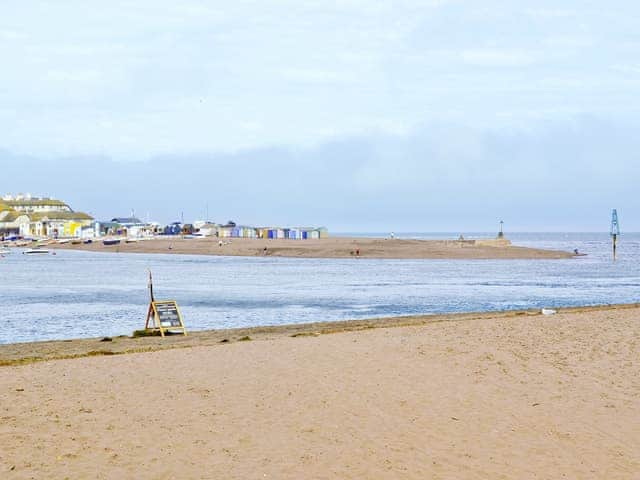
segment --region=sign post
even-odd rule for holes
[[[172,300],[156,301],[154,295],[153,291],[152,274],[149,270],[149,280],[150,302],[146,319],[145,330],[150,331],[159,331],[162,337],[165,337],[165,332],[179,330],[186,336],[187,332],[183,322],[181,314],[176,301]]]

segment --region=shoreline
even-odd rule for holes
[[[0,368],[48,361],[72,359],[95,356],[105,356],[152,352],[166,350],[222,345],[236,342],[271,340],[288,337],[316,336],[365,330],[425,326],[436,323],[494,319],[513,319],[523,317],[545,317],[538,308],[525,310],[512,310],[384,317],[359,320],[330,321],[268,326],[240,327],[236,328],[189,331],[187,326],[188,335],[169,335],[164,338],[157,336],[128,336],[79,338],[0,344]],[[556,308],[556,315],[640,309],[640,303],[620,304]]]
[[[183,238],[156,238],[127,243],[123,240],[119,245],[103,246],[101,239],[89,244],[51,244],[46,247],[58,250],[75,250],[96,252],[185,254],[223,256],[309,258],[351,258],[388,259],[565,259],[577,256],[572,252],[531,248],[511,245],[510,241],[493,239],[479,240],[417,240],[350,237],[332,237],[315,240],[297,240],[232,238],[220,239],[212,237],[187,239]]]

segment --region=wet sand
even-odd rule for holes
[[[52,248],[108,252],[195,254],[237,256],[263,256],[325,258],[347,258],[352,257],[410,259],[414,258],[437,259],[547,259],[569,258],[575,255],[570,252],[536,249],[511,245],[509,241],[489,240],[480,241],[434,240],[413,240],[335,237],[316,240],[284,240],[248,239],[240,238],[218,239],[213,237],[186,239],[178,238],[158,238],[130,243],[122,242],[118,245],[106,246],[99,241],[86,245],[51,245]],[[218,245],[221,240],[223,245]]]
[[[196,333],[187,337],[116,339],[108,343],[93,339],[0,346],[0,360],[15,365],[0,367],[0,478],[235,478],[239,479],[356,478],[460,479],[601,478],[634,479],[640,470],[640,307],[634,305],[564,310],[548,317],[532,312],[489,313],[406,318]],[[35,362],[33,357],[50,358],[66,356],[79,358]],[[108,355],[138,349],[154,352]]]

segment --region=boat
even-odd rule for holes
[[[121,240],[119,239],[107,239],[103,240],[103,245],[107,246],[118,245],[120,244]]]
[[[12,253],[10,249],[6,248],[0,248],[0,255],[7,255]]]
[[[23,254],[48,254],[50,253],[49,250],[41,248],[33,248],[23,251]]]
[[[91,239],[86,239],[81,243],[85,244],[89,244],[93,243],[93,240]]]
[[[124,241],[127,243],[137,243],[138,241],[138,239],[136,238],[128,238]]]

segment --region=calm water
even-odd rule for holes
[[[568,306],[634,302],[640,301],[640,234],[624,234],[619,243],[619,261],[611,262],[610,239],[607,234],[509,234],[516,245],[569,250],[577,248],[589,256],[564,260],[402,260],[253,258],[99,253],[60,251],[55,255],[25,256],[18,250],[0,260],[0,304],[2,308],[0,343],[126,334],[143,327],[148,303],[147,268],[153,269],[157,299],[178,299],[187,326],[190,330],[364,318],[381,316]],[[404,234],[397,237],[426,238],[455,238],[458,234]]]

